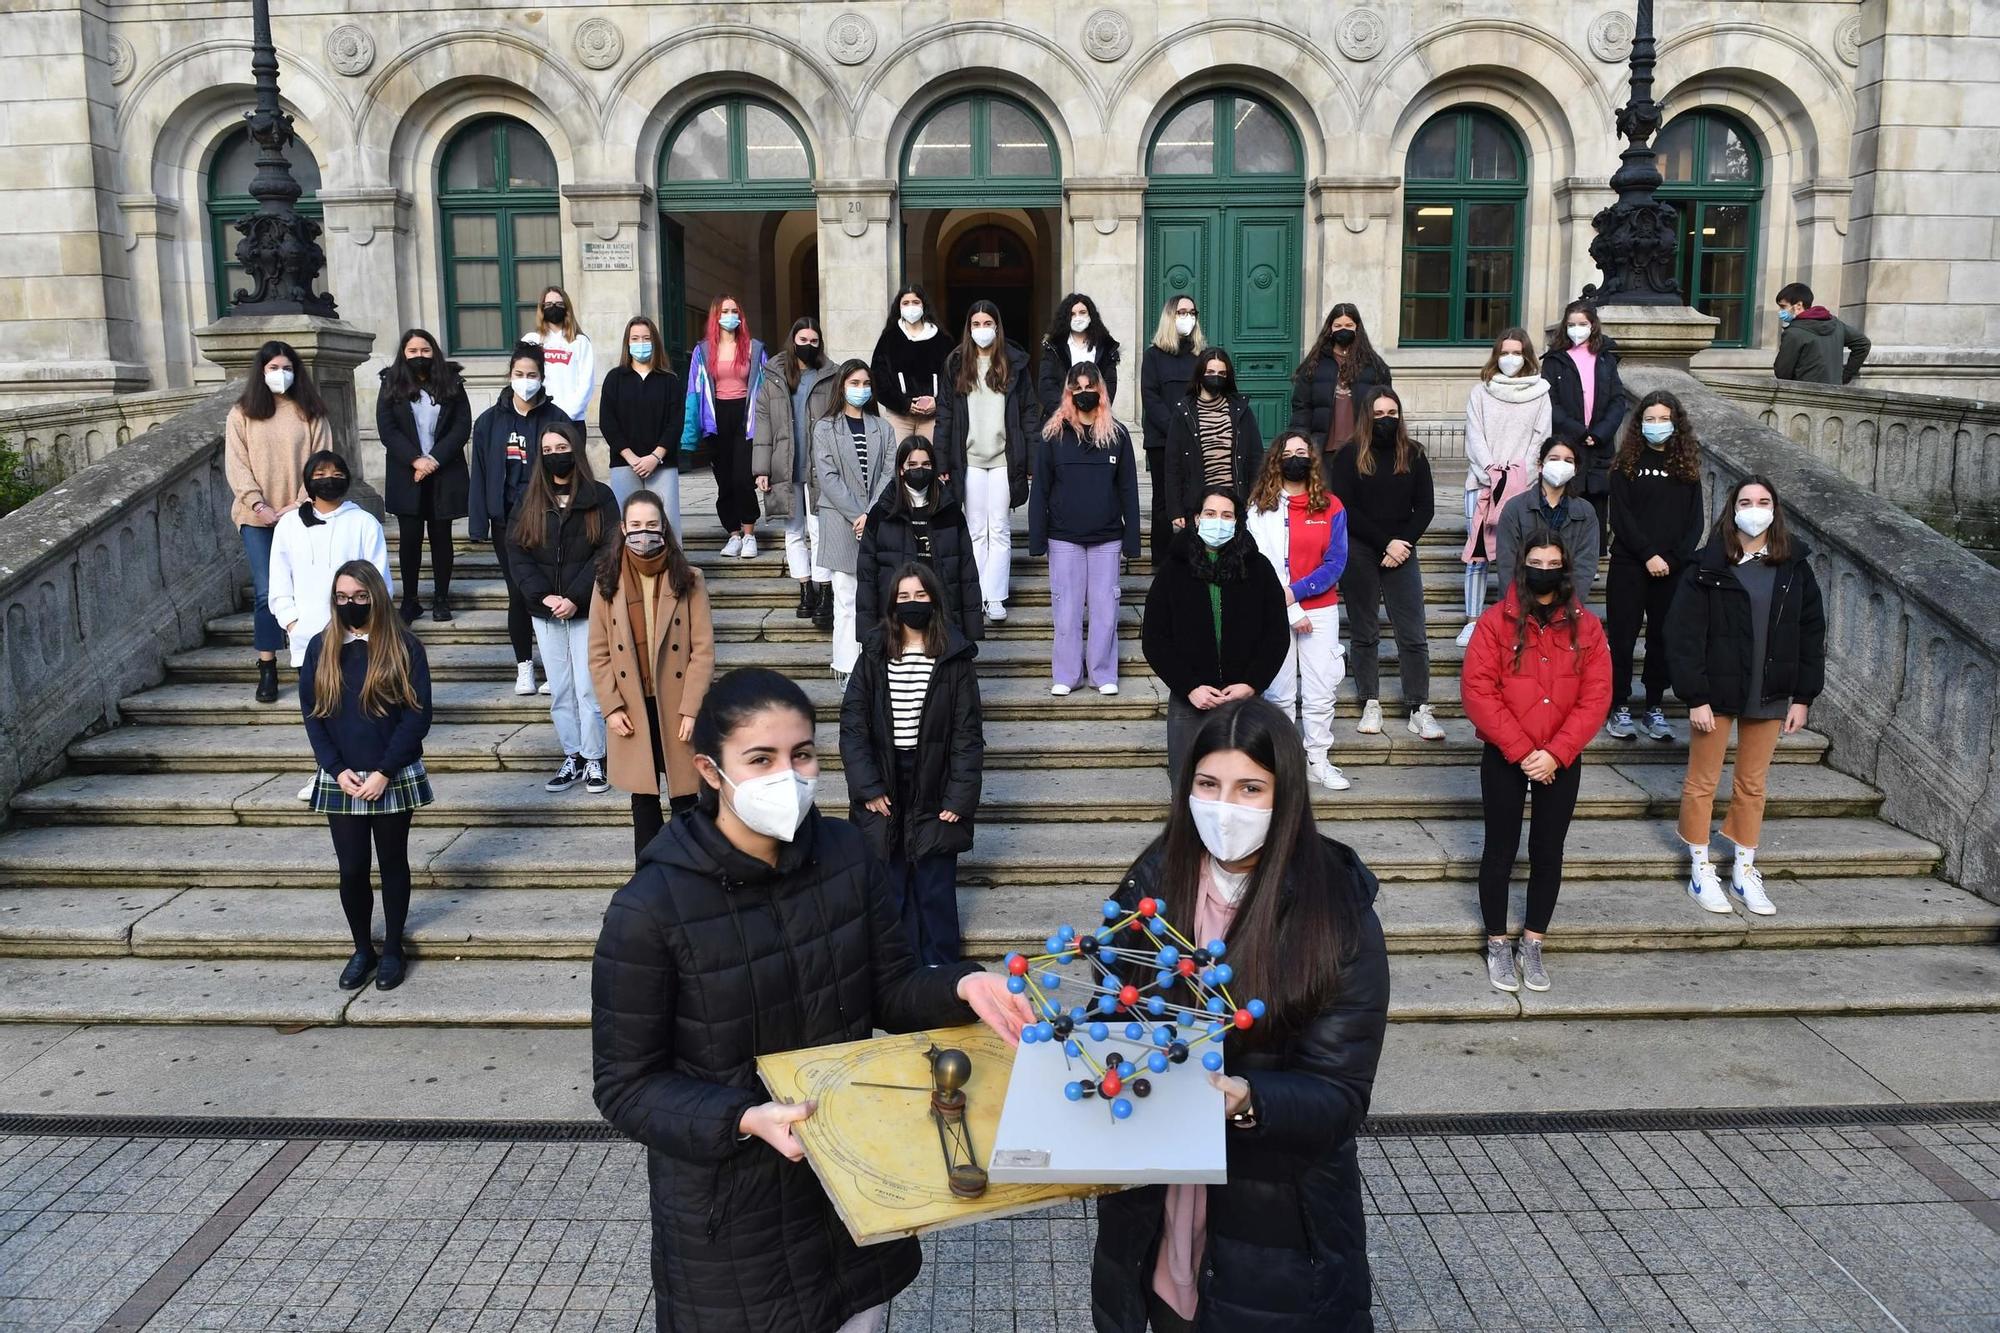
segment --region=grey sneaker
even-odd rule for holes
[[[1636,730],[1629,706],[1620,705],[1612,713],[1606,725],[1606,733],[1613,738],[1628,740],[1634,738]]]
[[[1510,993],[1518,992],[1519,987],[1515,967],[1514,951],[1510,942],[1504,939],[1494,940],[1488,939],[1486,955],[1490,982],[1496,989]]]
[[[1550,980],[1543,964],[1542,941],[1523,938],[1519,944],[1519,960],[1523,982],[1530,991],[1541,992],[1550,990]]]
[[[1647,713],[1642,724],[1642,728],[1647,737],[1653,740],[1663,742],[1675,739],[1675,734],[1662,709],[1653,707]]]

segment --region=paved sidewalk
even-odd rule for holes
[[[1993,1331],[2000,1316],[2000,1121],[1862,1128],[1373,1138],[1362,1140],[1379,1328],[1398,1330],[1491,1329]],[[643,1157],[632,1145],[0,1137],[0,1330],[186,1329],[623,1331],[652,1329]],[[892,1332],[1088,1330],[1089,1209],[1078,1205],[928,1238],[922,1278],[894,1307]]]

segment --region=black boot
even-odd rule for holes
[[[829,632],[833,629],[834,601],[830,583],[813,582],[812,586],[814,591],[815,607],[813,618],[814,627],[823,632]]]
[[[258,681],[255,694],[256,700],[261,703],[275,703],[279,696],[277,665],[274,659],[258,659]]]
[[[431,608],[431,617],[434,622],[449,622],[454,618],[447,599],[444,595],[438,595],[433,600]]]
[[[815,585],[809,580],[801,580],[799,601],[795,611],[795,617],[804,620],[811,620],[816,612],[816,601],[813,591]]]
[[[407,625],[413,623],[421,617],[424,609],[420,601],[412,599],[405,599],[400,608],[400,616]]]

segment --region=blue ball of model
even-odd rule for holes
[[[1204,1068],[1212,1072],[1221,1070],[1223,1063],[1223,1057],[1220,1051],[1212,1050],[1203,1054],[1202,1061]]]

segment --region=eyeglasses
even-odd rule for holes
[[[335,605],[350,605],[367,606],[371,605],[371,599],[367,593],[348,594],[336,592],[333,598]]]

